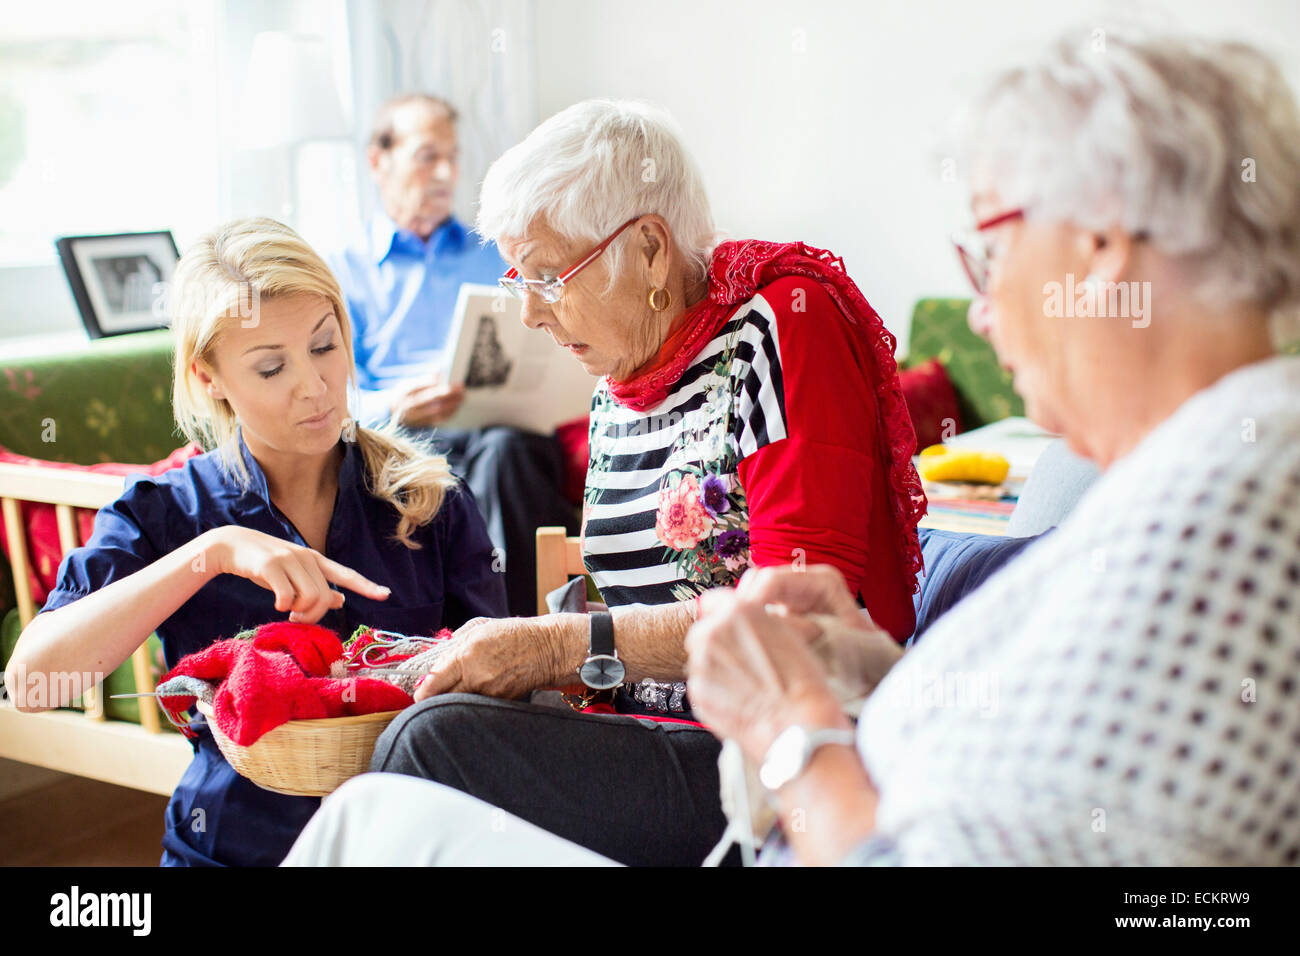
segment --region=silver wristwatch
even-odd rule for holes
[[[774,792],[789,783],[801,774],[816,751],[821,747],[828,744],[854,745],[856,741],[855,731],[837,728],[815,728],[793,725],[777,736],[770,746],[759,772],[760,781],[767,790]]]

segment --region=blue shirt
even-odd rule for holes
[[[470,491],[463,486],[449,493],[435,518],[412,534],[422,548],[414,551],[392,540],[398,521],[397,511],[365,490],[363,456],[355,443],[345,443],[338,492],[328,531],[325,554],[392,591],[387,601],[374,601],[348,591],[344,607],[328,612],[319,623],[347,637],[361,623],[406,634],[429,634],[444,626],[454,628],[476,616],[505,616],[506,598],[503,577],[492,568],[492,545]],[[242,492],[224,470],[217,452],[200,455],[157,477],[132,476],[121,498],[98,511],[90,541],[64,556],[56,585],[42,611],[56,609],[137,571],[209,529],[236,524],[306,547],[303,537],[270,500],[265,475],[240,438],[240,447],[252,481]],[[221,755],[201,714],[190,725],[198,734],[195,756],[167,805],[163,865],[277,865],[321,802],[316,798],[287,796],[264,790],[237,774]],[[289,616],[275,610],[273,593],[244,578],[222,574],[209,582],[156,629],[169,669],[184,656],[241,631]]]
[[[507,268],[493,244],[481,245],[477,236],[452,216],[425,241],[381,214],[371,224],[366,249],[347,250],[330,262],[343,289],[352,322],[354,355],[360,392],[359,412],[363,425],[387,420],[394,390],[407,379],[428,379],[447,344],[460,287],[464,282],[494,285]]]

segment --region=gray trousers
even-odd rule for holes
[[[629,866],[698,866],[721,837],[726,825],[720,804],[717,760],[721,745],[710,732],[684,724],[659,723],[631,716],[587,715],[564,709],[466,694],[446,694],[420,702],[401,713],[379,738],[370,768],[372,772],[407,774],[451,787],[598,854]],[[440,821],[410,819],[411,828],[439,827]],[[726,862],[738,863],[737,853]]]

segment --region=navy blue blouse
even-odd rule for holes
[[[338,492],[328,531],[325,555],[392,590],[387,601],[375,601],[347,591],[344,607],[328,612],[319,623],[347,637],[361,624],[412,635],[427,635],[445,626],[454,629],[475,616],[506,616],[504,577],[493,568],[493,547],[470,490],[464,485],[449,493],[435,518],[412,534],[422,547],[415,551],[392,539],[399,519],[396,509],[367,492],[363,456],[355,443],[345,443]],[[307,547],[301,534],[270,500],[265,474],[240,437],[239,446],[252,481],[243,492],[224,469],[217,451],[201,455],[158,477],[132,476],[122,497],[98,512],[90,541],[62,558],[57,585],[42,610],[54,610],[137,571],[210,529],[237,524]],[[277,865],[319,805],[319,798],[287,796],[264,790],[237,774],[221,755],[201,714],[190,724],[198,734],[194,758],[167,805],[162,865]],[[289,617],[274,608],[275,594],[244,578],[222,574],[208,583],[157,628],[169,669],[184,656],[248,628]]]

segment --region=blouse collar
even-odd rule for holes
[[[267,505],[272,505],[269,493],[269,486],[263,469],[245,442],[240,428],[237,432],[237,442],[249,479],[245,493],[254,495]],[[339,469],[339,495],[343,494],[345,489],[351,489],[356,485],[361,465],[361,455],[356,442],[343,441],[345,453]]]

